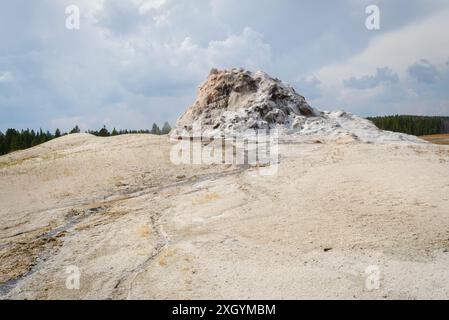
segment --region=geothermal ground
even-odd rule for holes
[[[258,167],[217,165],[211,166],[175,165],[168,159],[172,144],[166,136],[130,135],[107,138],[78,134],[63,137],[31,149],[0,157],[0,294],[3,299],[91,299],[96,298],[129,299],[228,299],[365,298],[384,299],[449,298],[449,147],[442,145],[403,143],[376,144],[345,140],[321,143],[289,141],[280,145],[280,162],[277,174],[270,176],[256,175]],[[77,267],[81,275],[79,290],[71,290],[66,287],[67,272]],[[369,285],[371,270],[379,270],[379,287]]]

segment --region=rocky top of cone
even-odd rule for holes
[[[226,135],[235,136],[244,135],[248,130],[263,129],[276,129],[283,139],[296,139],[308,140],[312,139],[327,140],[343,139],[345,141],[378,142],[382,143],[399,142],[426,143],[424,141],[413,136],[379,130],[374,124],[366,119],[343,111],[327,112],[320,111],[310,106],[304,97],[297,93],[293,87],[261,71],[253,72],[235,68],[230,70],[222,70],[212,69],[206,81],[200,86],[196,100],[178,120],[176,126],[170,134],[172,138],[197,136],[210,137]]]
[[[196,101],[181,117],[177,123],[177,129],[191,130],[194,124],[200,125],[203,130],[224,131],[238,131],[248,129],[266,129],[275,127],[278,125],[295,127],[304,117],[317,116],[318,112],[308,105],[304,97],[300,95],[289,85],[260,71],[253,73],[243,69],[222,70],[212,69],[207,79],[200,87]]]

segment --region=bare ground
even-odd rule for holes
[[[421,138],[429,142],[436,144],[445,145],[449,145],[449,134],[436,134],[434,135],[430,135],[422,136]]]
[[[433,145],[336,143],[290,143],[280,145],[281,159],[278,174],[266,177],[257,175],[258,168],[231,166],[175,166],[169,160],[170,143],[167,137],[136,135],[101,138],[81,134],[64,137],[34,148],[0,157],[0,291],[2,298],[24,299],[91,299],[95,298],[132,299],[174,298],[189,299],[236,299],[337,298],[344,299],[365,298],[384,299],[449,298],[449,147]],[[66,267],[77,266],[81,273],[80,290],[69,290],[66,286]],[[379,290],[368,290],[366,268],[372,265],[378,266],[381,275]]]

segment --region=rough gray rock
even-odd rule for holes
[[[261,71],[254,73],[242,69],[222,70],[212,69],[206,82],[201,85],[197,99],[178,121],[176,129],[191,131],[194,124],[200,125],[204,131],[239,131],[247,129],[266,129],[281,125],[294,126],[306,117],[317,116],[321,114],[309,106],[304,97],[295,92],[294,88],[278,79],[273,78]]]
[[[422,143],[426,142],[413,136],[379,130],[373,123],[363,118],[343,111],[323,112],[313,108],[306,102],[305,98],[297,93],[293,87],[261,71],[253,72],[236,68],[229,70],[222,70],[212,69],[206,81],[200,86],[196,101],[178,120],[176,126],[171,133],[172,138],[192,136],[210,137],[223,136],[239,136],[252,129],[276,129],[283,139],[326,139],[330,140],[341,139],[366,142],[403,142]]]

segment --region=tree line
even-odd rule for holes
[[[373,122],[379,129],[390,131],[403,133],[417,136],[437,134],[449,133],[449,117],[425,116],[403,115],[390,115],[392,116],[368,117],[367,119]]]
[[[2,155],[15,151],[26,149],[46,142],[59,137],[69,134],[80,133],[81,131],[77,124],[72,130],[67,133],[63,133],[58,129],[53,133],[41,129],[37,131],[28,129],[24,130],[7,129],[5,133],[0,131],[0,155]],[[161,129],[157,124],[154,123],[151,130],[117,130],[114,128],[110,131],[104,126],[99,130],[89,130],[85,132],[101,137],[106,137],[127,134],[148,134],[163,135],[167,134],[171,131],[171,127],[168,122],[165,122]]]

